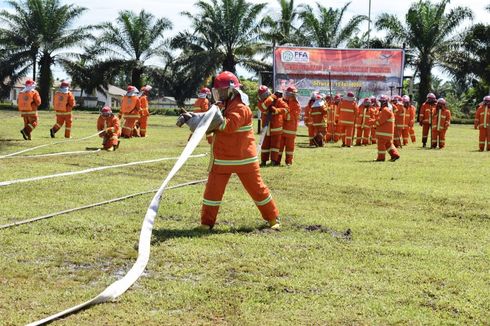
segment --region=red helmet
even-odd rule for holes
[[[297,90],[295,86],[291,86],[287,88],[286,91],[286,92],[291,93],[297,93]]]
[[[320,107],[324,106],[325,103],[323,98],[321,94],[317,93],[315,96],[314,101],[312,105],[313,108]]]
[[[336,101],[340,101],[342,97],[340,94],[336,94],[334,97],[335,102]]]
[[[146,85],[142,87],[141,90],[141,91],[146,92],[150,92],[152,88],[152,86],[148,85]]]
[[[485,103],[489,104],[490,102],[490,95],[488,95],[484,97],[483,100]]]
[[[440,98],[437,100],[437,104],[440,104],[445,106],[446,104],[446,100],[444,98]]]
[[[408,95],[404,95],[402,98],[403,103],[410,103],[410,97]]]
[[[258,91],[258,95],[260,99],[260,100],[264,100],[272,94],[268,87],[264,85],[260,85]]]
[[[427,99],[434,100],[436,100],[436,98],[435,94],[432,93],[428,93],[427,95]]]
[[[371,99],[366,97],[366,98],[363,99],[362,104],[365,106],[370,106],[371,104]]]
[[[111,115],[112,113],[112,111],[110,107],[108,106],[104,106],[101,110],[101,114],[104,115]]]
[[[36,83],[31,79],[29,79],[25,81],[25,86],[28,87],[32,86]]]
[[[348,92],[347,95],[347,97],[351,97],[351,98],[355,97],[354,93],[352,92]]]
[[[200,89],[199,93],[204,94],[211,94],[211,92],[209,88],[204,87]]]
[[[395,95],[392,97],[392,101],[396,101],[397,102],[402,100],[401,96],[397,95]]]
[[[318,91],[314,91],[311,93],[310,100],[314,100],[312,101],[316,100],[316,96],[320,93]]]
[[[232,73],[228,71],[224,71],[219,74],[216,77],[214,81],[213,87],[216,88],[230,88],[228,87],[239,88],[240,84],[238,78]]]
[[[133,92],[137,90],[135,86],[129,85],[128,84],[127,91],[128,92]]]
[[[382,102],[387,102],[389,101],[389,97],[388,96],[383,94],[384,95],[380,95],[379,97],[379,101]]]
[[[70,86],[69,82],[65,81],[62,81],[60,85],[61,88],[65,88],[70,87]]]

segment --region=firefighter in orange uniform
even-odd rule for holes
[[[432,92],[427,95],[426,101],[422,105],[419,112],[419,122],[422,127],[422,139],[423,147],[426,147],[427,140],[428,138],[429,130],[432,126],[431,125],[431,121],[434,111],[436,104],[436,97]]]
[[[353,138],[357,111],[358,111],[358,108],[354,94],[352,92],[348,92],[346,98],[342,98],[339,104],[339,115],[340,133],[342,137],[342,147],[351,147]]]
[[[310,101],[309,99],[308,103],[304,109],[304,118],[305,126],[307,127],[308,131],[309,146],[315,146],[314,137],[314,129],[311,114],[311,105],[314,103],[316,96],[319,92],[315,91],[311,93]]]
[[[139,97],[139,93],[136,87],[129,85],[127,89],[127,93],[123,96],[121,104],[121,111],[120,113],[121,119],[124,119],[124,124],[122,128],[122,138],[131,138],[133,135],[133,130],[135,126],[136,122],[140,117],[141,106]]]
[[[475,115],[474,125],[475,129],[479,129],[479,150],[484,152],[485,148],[485,142],[486,144],[487,151],[490,151],[490,96],[485,96],[482,103],[481,103],[476,112]]]
[[[266,166],[269,157],[273,166],[277,166],[280,165],[279,155],[283,126],[284,115],[288,113],[287,105],[282,99],[271,93],[271,92],[267,86],[261,85],[258,90],[259,100],[257,105],[262,114],[262,123],[263,127],[268,126],[261,148],[261,166]]]
[[[32,132],[38,123],[38,116],[37,109],[41,103],[41,99],[39,93],[35,90],[36,84],[34,81],[29,79],[25,82],[25,86],[19,94],[17,99],[18,109],[24,122],[24,128],[20,132],[25,140],[31,140],[31,136]]]
[[[116,150],[119,146],[119,142],[118,137],[120,134],[120,127],[119,120],[112,112],[111,108],[107,106],[104,106],[101,111],[101,113],[97,121],[97,131],[104,131],[98,135],[103,139],[103,149],[108,151],[112,151]]]
[[[358,113],[356,121],[357,129],[356,146],[364,145],[368,145],[371,132],[371,125],[369,122],[375,120],[375,115],[374,110],[371,105],[371,102],[369,98],[365,98],[362,103],[362,104],[358,109]]]
[[[386,152],[387,150],[391,157],[391,161],[395,161],[400,158],[399,154],[393,144],[393,135],[394,131],[395,119],[393,112],[388,103],[389,99],[387,95],[381,95],[379,99],[380,104],[380,108],[379,113],[377,119],[374,123],[376,127],[376,132],[378,153],[376,161],[385,161]]]
[[[320,94],[316,94],[315,101],[311,105],[311,109],[310,113],[312,124],[314,131],[313,135],[314,145],[319,147],[323,147],[323,144],[325,137],[324,133],[326,125],[325,122],[325,117],[327,113],[327,109],[323,98]]]
[[[325,117],[327,128],[326,126],[325,137],[325,141],[328,142],[334,142],[335,124],[335,108],[333,100],[331,96],[327,94],[326,99],[327,113]]]
[[[341,127],[339,123],[340,109],[339,105],[341,100],[342,100],[342,96],[340,94],[336,94],[334,97],[333,104],[332,102],[333,109],[332,107],[333,113],[333,118],[332,122],[334,131],[334,143],[338,142],[342,137],[341,131]]]
[[[138,121],[139,127],[139,133],[140,137],[146,137],[146,135],[148,124],[148,119],[150,114],[149,111],[149,103],[148,98],[149,94],[152,89],[152,86],[148,85],[144,85],[141,89],[142,94],[139,99],[140,99],[140,108],[141,106],[140,116]]]
[[[395,117],[394,145],[398,148],[408,144],[408,121],[409,117],[407,109],[403,103],[402,97],[396,95],[392,104],[393,106]]]
[[[55,134],[65,123],[65,138],[71,138],[72,116],[72,110],[75,104],[75,99],[72,93],[69,89],[70,86],[68,82],[62,80],[59,90],[55,93],[53,103],[54,101],[54,107],[56,114],[56,122],[54,126],[50,129],[50,134],[51,138],[55,138]]]
[[[380,107],[378,102],[375,96],[371,96],[370,98],[371,104],[374,110],[374,119],[377,120],[379,112]],[[370,135],[371,140],[371,144],[376,144],[377,142],[376,133],[376,129],[374,125],[371,130],[371,137]]]
[[[285,162],[287,166],[292,165],[295,146],[295,141],[301,107],[296,97],[297,95],[297,89],[293,86],[287,88],[284,94],[284,99],[288,107],[289,112],[287,113],[283,123],[283,133],[281,138],[281,142],[279,156],[279,162],[281,162],[282,154],[284,150],[286,153],[285,158]]]
[[[406,111],[408,116],[406,122],[407,122],[407,126],[408,134],[410,138],[412,143],[416,143],[416,138],[414,128],[415,121],[416,109],[411,103],[411,99],[408,95],[404,95],[402,98],[402,103],[405,108]],[[404,145],[408,145],[408,137],[407,135],[407,139],[404,138]]]
[[[450,125],[451,115],[449,110],[446,105],[446,100],[443,98],[439,98],[437,101],[436,107],[433,114],[432,121],[432,139],[431,148],[437,148],[438,144],[440,149],[445,148],[445,135]]]
[[[214,81],[213,93],[216,101],[220,103],[224,120],[220,127],[214,131],[213,142],[213,151],[212,162],[204,195],[201,217],[201,229],[211,229],[215,224],[218,212],[226,186],[232,173],[236,174],[247,191],[254,201],[261,213],[263,219],[267,221],[272,229],[279,229],[280,225],[278,221],[279,212],[269,190],[261,178],[253,129],[253,114],[248,105],[248,96],[241,91],[239,82],[236,76],[230,72],[224,71],[217,75]]]
[[[198,98],[194,104],[193,106],[195,107],[194,112],[198,113],[202,113],[208,111],[209,107],[209,100],[211,96],[211,92],[208,88],[205,87],[201,88],[198,94]],[[209,144],[213,143],[212,142],[212,134],[207,134],[206,138]],[[189,140],[192,135],[192,132],[189,138]]]

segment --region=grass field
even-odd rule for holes
[[[338,144],[319,149],[306,148],[305,128],[301,128],[293,167],[263,168],[262,175],[272,192],[281,212],[283,227],[281,232],[267,232],[256,208],[235,176],[230,180],[214,233],[200,233],[193,229],[198,225],[203,185],[170,190],[164,195],[154,229],[150,261],[143,277],[115,302],[98,305],[56,322],[60,325],[390,325],[490,324],[490,152],[477,152],[477,133],[471,126],[459,125],[450,127],[447,136],[447,150],[425,150],[415,143],[401,150],[401,159],[396,162],[375,163],[376,147],[341,149]],[[92,298],[114,281],[122,277],[134,262],[141,223],[152,195],[145,196],[0,231],[0,325],[19,325],[39,319]],[[175,161],[157,163],[0,187],[0,225],[159,187]],[[123,140],[119,151],[73,156],[0,159],[0,181],[39,176],[100,166],[179,155],[185,145],[189,131],[175,127],[175,117],[151,117],[148,138]],[[0,155],[51,142],[48,131],[54,121],[52,114],[42,113],[31,142],[21,141],[21,119],[14,111],[0,111]],[[208,158],[191,158],[170,185],[205,178]],[[72,136],[79,138],[95,133],[96,114],[77,113]],[[100,146],[100,140],[95,138],[82,142],[73,142],[43,148],[29,154],[71,151]],[[195,153],[205,153],[210,150],[204,140]],[[342,236],[347,229],[352,230],[352,238]]]

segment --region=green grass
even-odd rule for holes
[[[264,168],[262,174],[281,210],[283,228],[281,232],[265,232],[258,211],[236,177],[232,178],[226,192],[215,233],[203,234],[193,230],[198,224],[204,185],[169,190],[164,197],[155,224],[150,261],[143,277],[115,302],[98,305],[57,322],[63,325],[184,325],[192,324],[223,325],[285,325],[488,324],[490,317],[490,153],[477,153],[477,133],[470,126],[456,125],[449,128],[446,150],[426,150],[412,144],[401,150],[401,159],[397,162],[375,163],[376,147],[341,149],[337,144],[321,149],[305,148],[307,138],[299,136],[294,167]],[[60,216],[51,219],[0,231],[0,325],[25,324],[90,299],[124,274],[134,262],[141,223],[152,196],[146,195],[122,202]],[[0,187],[0,225],[158,187],[173,165],[174,160],[82,175]],[[175,117],[150,117],[149,138],[124,140],[118,152],[30,159],[14,158],[0,160],[0,181],[85,169],[91,167],[180,155],[190,132],[174,127]],[[52,141],[48,131],[54,121],[52,114],[42,113],[31,142],[20,140],[21,119],[14,111],[1,111],[0,153],[4,154]],[[208,158],[190,159],[171,184],[205,178]],[[72,136],[80,138],[94,133],[97,114],[77,113]],[[34,154],[79,150],[100,145],[99,138],[38,149]],[[325,228],[340,232],[352,229],[352,241],[332,236]],[[208,153],[208,145],[203,141],[195,153]]]

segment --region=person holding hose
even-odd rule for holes
[[[35,90],[36,84],[33,80],[29,79],[25,82],[25,86],[20,92],[17,99],[18,109],[24,121],[24,128],[20,132],[25,140],[31,140],[31,136],[32,132],[38,124],[38,116],[37,109],[41,103],[41,99],[39,93]]]
[[[99,136],[104,139],[102,145],[104,150],[110,151],[114,151],[118,148],[119,144],[120,127],[119,120],[113,113],[109,106],[104,106],[101,110],[100,116],[97,121],[97,129],[100,133]]]

